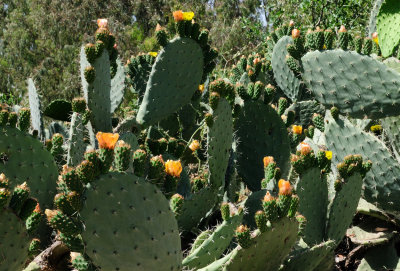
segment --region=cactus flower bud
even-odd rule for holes
[[[182,166],[180,161],[178,160],[179,161],[168,160],[165,164],[165,172],[169,175],[174,177],[178,177],[179,178],[182,171]]]
[[[97,22],[98,28],[107,28],[108,24],[108,20],[106,19],[97,19]]]
[[[291,195],[292,193],[292,188],[289,181],[285,181],[284,179],[280,179],[278,183],[279,191],[279,195]]]
[[[292,128],[293,135],[294,134],[301,135],[302,133],[302,126],[293,125]]]
[[[189,146],[189,149],[193,151],[193,152],[199,149],[200,148],[200,144],[198,140],[193,140]]]
[[[296,29],[293,29],[292,32],[292,38],[295,39],[300,37],[300,30]]]

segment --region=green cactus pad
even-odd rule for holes
[[[398,90],[400,86],[400,74],[389,68],[382,63],[368,56],[360,55],[351,51],[339,50],[326,51],[322,52],[318,51],[307,53],[302,59],[304,71],[302,75],[307,86],[314,94],[316,100],[328,107],[334,106],[338,107],[341,113],[356,118],[380,118],[388,116],[397,115],[400,98],[400,93]]]
[[[193,268],[198,269],[203,267],[213,262],[214,260],[219,258],[229,245],[233,237],[234,237],[235,229],[242,223],[243,213],[233,216],[227,221],[223,221],[205,241],[195,250],[188,255],[183,261],[183,266],[193,270]]]
[[[0,213],[0,271],[22,270],[25,265],[26,261],[28,257],[28,251],[30,240],[26,231],[25,225],[15,214],[10,211],[5,210]]]
[[[117,67],[117,71],[115,75],[111,80],[110,98],[111,106],[111,112],[114,112],[119,106],[123,100],[125,91],[125,69],[123,65],[122,64],[120,59],[116,59]]]
[[[42,118],[41,105],[40,98],[33,81],[31,77],[28,80],[28,87],[29,105],[31,113],[31,124],[33,129],[38,131],[38,136],[42,138],[44,131],[44,126]]]
[[[274,47],[271,62],[274,74],[274,77],[278,85],[282,90],[291,100],[295,101],[299,97],[301,85],[301,81],[297,78],[293,72],[286,63],[286,55],[289,55],[286,46],[293,43],[292,37],[288,36],[284,36],[278,41]]]
[[[370,14],[369,22],[368,27],[368,36],[371,37],[373,33],[377,32],[377,17],[381,6],[384,1],[385,0],[376,0]]]
[[[311,246],[320,243],[324,240],[328,202],[328,187],[326,178],[321,178],[320,168],[316,167],[308,170],[301,175],[299,177],[296,190],[300,199],[298,212],[305,216],[307,221],[303,232],[304,236],[303,238],[306,243]]]
[[[180,230],[186,231],[190,231],[199,224],[202,219],[213,209],[218,200],[218,190],[208,187],[207,187],[194,194],[184,200],[181,211],[177,217],[178,224]]]
[[[247,199],[245,203],[245,207],[246,211],[243,220],[243,224],[244,224],[251,228],[252,230],[257,228],[257,226],[254,218],[257,211],[263,209],[262,205],[262,201],[266,194],[267,190],[262,189],[264,190],[257,191],[252,193]]]
[[[383,62],[386,66],[394,70],[399,73],[400,73],[400,60],[398,60],[398,59],[394,57],[391,57],[386,59]]]
[[[327,225],[326,232],[326,239],[335,241],[339,244],[346,232],[346,230],[350,225],[356,212],[359,200],[361,196],[361,189],[363,180],[359,173],[355,173],[355,174],[345,179],[345,183],[344,183],[339,191],[337,191],[329,212]]]
[[[340,119],[335,122],[331,117],[327,116],[328,123],[325,130],[326,138],[326,146],[335,154],[333,158],[336,164],[344,160],[345,156],[351,154],[361,154],[365,159],[369,159],[373,160],[372,168],[365,176],[363,188],[363,195],[366,200],[372,203],[377,203],[377,206],[387,211],[396,211],[400,203],[400,188],[399,184],[400,168],[398,162],[392,157],[388,148],[379,140],[374,136],[361,130],[360,128],[354,126],[347,120]]]
[[[400,41],[400,2],[396,0],[385,0],[380,7],[379,12],[377,18],[377,31],[379,35],[379,43],[383,56],[386,57],[392,55],[394,50]]]
[[[139,123],[154,124],[170,115],[189,102],[192,96],[200,84],[203,72],[203,54],[201,49],[197,42],[189,38],[175,38],[166,45],[160,52],[152,69],[147,85],[143,100],[138,112],[137,119]]]
[[[263,162],[263,157],[268,156],[273,156],[279,168],[281,168],[283,177],[287,173],[289,166],[290,145],[287,131],[285,125],[280,117],[273,108],[258,101],[246,101],[236,122],[235,127],[239,141],[237,148],[238,156],[238,171],[251,191],[256,191],[261,189],[261,181],[264,177]]]
[[[356,226],[354,226],[348,229],[347,230],[346,234],[354,244],[363,246],[368,247],[374,246],[386,243],[394,237],[395,233],[393,227],[388,223],[382,222],[379,224],[376,223],[376,220],[368,219],[362,222]],[[383,232],[382,229],[386,229]]]
[[[294,123],[296,123],[296,125],[302,125],[304,129],[305,128],[306,128],[310,125],[312,125],[312,118],[314,113],[317,113],[323,115],[325,111],[325,109],[322,105],[315,101],[302,101],[300,102],[296,102],[289,106],[285,112],[285,116],[290,111],[294,111],[295,113],[295,118]]]
[[[381,120],[382,127],[385,131],[392,146],[396,151],[399,155],[400,153],[400,119],[399,115],[394,117],[390,117],[382,119]]]
[[[211,185],[216,189],[224,185],[225,181],[225,174],[228,166],[229,156],[232,143],[233,131],[231,108],[228,102],[223,97],[219,101],[217,109],[213,112],[214,124],[209,128],[208,135],[208,146],[207,150],[208,156],[208,162],[210,175],[209,176]]]
[[[400,270],[400,260],[397,253],[397,240],[394,240],[389,243],[374,247],[367,252],[363,259],[358,267],[357,271],[363,271],[384,270]]]
[[[90,64],[86,58],[85,50],[82,46],[80,56],[80,64],[82,87],[88,107],[93,112],[92,124],[95,130],[96,131],[107,132],[111,132],[112,128],[111,121],[111,102],[110,98],[111,82],[110,65],[109,56],[107,50],[103,50],[102,55],[95,60],[93,64],[96,74],[94,82],[89,84],[86,80],[84,74],[85,70]]]
[[[10,182],[10,189],[26,181],[31,190],[31,196],[35,198],[39,201],[43,208],[50,208],[56,191],[56,183],[58,175],[58,169],[51,154],[43,146],[40,141],[27,134],[22,132],[15,128],[0,127],[0,153],[4,153],[7,161],[0,163],[0,172],[5,174]]]
[[[302,271],[307,271],[322,270],[324,269],[315,269],[322,261],[324,261],[326,256],[330,255],[333,251],[335,247],[335,241],[327,241],[316,245],[310,248],[302,249],[298,251],[294,250],[287,260],[285,262],[284,267],[280,270],[285,271],[298,271],[300,266]]]
[[[69,137],[67,153],[67,164],[70,166],[76,166],[82,161],[83,155],[86,150],[86,145],[84,141],[85,126],[82,121],[82,114],[74,112],[71,118]]]
[[[169,209],[168,201],[160,191],[153,185],[131,174],[117,173],[111,173],[100,176],[87,191],[85,204],[81,212],[81,218],[86,227],[82,237],[86,244],[86,252],[96,266],[104,270],[157,270],[161,266],[168,270],[181,270],[181,259],[179,231],[173,214]]]
[[[59,99],[55,100],[53,100],[45,109],[43,113],[44,113],[45,116],[52,118],[56,120],[65,121],[70,121],[72,112],[72,106],[71,102],[65,100]]]
[[[245,249],[238,247],[234,250],[228,262],[224,266],[224,270],[234,271],[236,270],[273,271],[278,270],[282,262],[289,253],[297,238],[298,224],[295,219],[283,218],[273,224],[271,229],[261,234],[257,229],[255,232],[255,237],[251,239],[255,242],[249,248]]]

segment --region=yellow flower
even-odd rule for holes
[[[99,28],[107,28],[108,22],[108,20],[106,19],[97,19],[97,23]]]
[[[180,161],[178,160],[179,161],[168,160],[165,164],[165,172],[169,175],[175,177],[180,177],[180,175],[182,171],[182,166]]]
[[[194,16],[194,12],[183,12],[183,20],[190,21],[192,20]]]
[[[302,133],[302,126],[298,126],[294,125],[293,124],[292,129],[293,134],[296,134],[301,135]]]
[[[118,141],[119,135],[118,133],[114,134],[112,133],[108,133],[98,132],[96,135],[99,145],[99,148],[103,149],[107,149],[111,150],[114,149],[116,142]]]
[[[158,53],[156,52],[150,52],[148,53],[150,56],[157,57]]]
[[[263,158],[264,167],[267,167],[269,164],[274,162],[274,158],[271,156],[267,156]]]
[[[374,125],[370,127],[370,130],[373,132],[380,132],[382,130],[382,126],[380,125]]]
[[[325,151],[325,155],[328,160],[331,160],[332,158],[332,151]]]
[[[200,148],[200,144],[198,140],[193,140],[191,144],[189,145],[189,149],[193,151],[195,151],[199,149]]]
[[[183,20],[183,12],[180,10],[176,11],[174,11],[173,14],[174,19],[177,23],[178,22]]]
[[[378,46],[379,44],[378,37],[378,33],[376,32],[372,34],[372,39]]]
[[[198,89],[202,94],[204,90],[204,84],[200,84],[202,85],[199,85]]]

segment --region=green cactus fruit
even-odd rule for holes
[[[60,210],[67,215],[71,216],[72,214],[76,212],[76,211],[71,205],[68,198],[65,194],[66,193],[58,193],[54,198],[54,206],[58,209]]]
[[[288,102],[286,98],[282,97],[278,100],[278,108],[277,112],[280,116],[281,115],[284,113],[288,106]]]
[[[115,147],[114,152],[115,155],[114,160],[114,165],[116,170],[119,171],[125,171],[129,168],[131,161],[131,146],[123,141],[121,140],[120,140]]]
[[[332,116],[335,120],[337,120],[339,116],[339,110],[338,108],[334,106],[335,107],[331,107],[330,112]]]
[[[105,48],[105,46],[103,42],[101,41],[96,41],[95,47],[96,57],[97,58],[99,58],[102,54]]]
[[[5,126],[8,122],[9,117],[9,113],[8,110],[3,109],[3,110],[0,111],[0,125]]]
[[[76,221],[64,214],[62,212],[58,210],[54,210],[46,209],[45,212],[49,225],[53,227],[54,229],[58,230],[67,235],[76,235],[81,233],[82,231],[82,226]]]
[[[81,193],[83,190],[83,186],[78,174],[77,173],[75,169],[71,168],[65,167],[62,173],[62,180],[65,184],[67,187],[69,191],[76,191],[77,193]]]
[[[133,166],[134,174],[139,177],[140,177],[144,176],[145,170],[145,164],[147,157],[147,152],[141,149],[139,149],[135,151],[133,155]]]
[[[228,221],[230,218],[230,208],[229,203],[225,202],[224,201],[221,205],[220,209],[221,215],[224,221]]]
[[[106,28],[104,27],[100,27],[102,28],[98,28],[95,33],[95,37],[96,41],[102,41],[103,43],[108,45],[110,35],[110,31]]]
[[[22,184],[17,186],[14,190],[11,198],[9,206],[14,212],[19,213],[23,205],[28,198],[30,193],[30,191],[26,182]]]
[[[175,194],[171,197],[170,202],[170,207],[172,211],[176,214],[179,214],[181,211],[183,204],[184,198],[179,194]]]
[[[278,197],[277,202],[278,210],[278,214],[280,218],[288,216],[289,210],[291,206],[292,201],[292,197],[289,193],[289,195],[281,195],[281,193]]]
[[[103,173],[104,174],[108,172],[113,162],[114,158],[114,151],[113,149],[109,149],[101,148],[97,150],[98,154],[98,157],[101,163],[101,173]]]
[[[317,50],[323,50],[324,48],[325,43],[324,42],[324,31],[318,27],[314,33],[314,37]]]
[[[287,65],[296,76],[299,76],[301,72],[301,69],[299,64],[297,63],[295,58],[290,55],[287,55],[285,60]]]
[[[375,54],[379,56],[381,56],[381,50],[379,44],[375,42],[373,42],[372,45],[372,49],[371,53]]]
[[[212,127],[214,121],[213,119],[213,115],[210,113],[206,113],[205,116],[205,122],[208,127]]]
[[[192,26],[190,36],[192,39],[197,40],[198,40],[200,33],[200,25],[198,23],[194,22],[193,21]]]
[[[82,199],[80,194],[75,191],[71,191],[73,192],[69,192],[67,195],[68,200],[73,209],[77,210],[78,212],[81,209],[82,205]]]
[[[162,154],[166,152],[168,147],[168,140],[164,138],[160,138],[159,140],[158,138],[158,148],[159,146],[158,150],[160,154]]]
[[[16,125],[18,121],[18,116],[16,112],[10,112],[8,118],[8,122],[9,126],[14,127],[16,127]]]
[[[325,127],[324,122],[324,121],[323,117],[319,114],[314,114],[312,120],[312,121],[316,128],[320,130],[322,132],[324,132]]]
[[[239,61],[237,67],[238,65],[238,67],[241,71],[243,74],[246,70],[247,64],[247,58],[243,55],[242,55]]]
[[[215,110],[217,108],[220,97],[220,94],[216,92],[212,92],[210,95],[209,99],[209,103],[212,109]]]
[[[59,234],[59,238],[71,251],[78,252],[84,252],[84,244],[81,236],[80,235],[72,236],[61,233]]]
[[[298,50],[294,44],[288,44],[286,49],[290,56],[294,58],[295,59],[299,60],[300,59],[302,55],[301,56],[301,52],[298,51]]]
[[[32,198],[28,198],[24,203],[19,214],[18,213],[19,217],[23,220],[26,220],[32,213],[36,208],[38,204],[38,202],[36,199]]]
[[[305,36],[305,47],[310,50],[315,50],[314,45],[313,34],[314,34],[312,30],[310,29],[309,28]]]
[[[236,85],[236,92],[238,93],[239,97],[243,99],[244,100],[248,100],[250,97],[247,92],[247,91],[246,87],[242,84],[239,83],[239,81]]]
[[[254,94],[254,83],[250,82],[249,84],[248,82],[247,89],[247,95],[252,98]]]
[[[176,21],[175,28],[176,26],[176,31],[180,37],[185,37],[185,21],[178,21],[177,23]]]
[[[82,254],[74,252],[71,252],[71,264],[76,270],[81,271],[91,271],[91,265],[85,258]]]
[[[168,37],[166,32],[164,28],[162,28],[158,23],[155,32],[156,37],[157,41],[160,46],[165,47],[167,45],[168,41]]]
[[[94,173],[96,178],[100,173],[100,170],[101,162],[98,156],[98,153],[94,150],[90,150],[84,153],[84,159],[92,163],[94,167],[95,171]]]
[[[31,242],[29,246],[29,250],[28,248],[29,254],[30,256],[34,256],[38,254],[41,250],[41,241],[39,239],[35,238],[31,241]]]
[[[272,222],[277,220],[279,217],[277,200],[268,192],[267,192],[263,200],[262,201],[262,206],[268,220]]]
[[[350,36],[345,27],[345,26],[342,25],[338,33],[338,43],[340,48],[344,50],[346,50],[348,49],[349,41]]]
[[[87,82],[90,84],[94,82],[96,75],[96,74],[95,70],[93,66],[89,66],[85,68],[84,72],[84,76]]]
[[[333,48],[333,44],[335,36],[332,31],[333,30],[328,29],[326,31],[325,29],[324,36],[325,45],[327,50],[331,50]]]
[[[18,127],[21,131],[26,132],[29,130],[30,124],[30,119],[31,113],[29,108],[21,108],[19,112],[18,121]]]
[[[245,225],[241,225],[235,230],[237,240],[240,246],[245,249],[250,247],[252,243],[250,229]]]
[[[25,223],[27,231],[31,234],[35,232],[38,228],[40,224],[42,221],[43,216],[41,212],[39,204],[37,204],[36,207],[28,218],[26,219]]]
[[[156,184],[163,180],[165,173],[165,164],[163,159],[161,155],[157,156],[153,156],[150,160],[148,175],[149,180]]]
[[[290,217],[295,217],[299,204],[299,197],[296,195],[292,195],[290,204],[289,209],[287,215],[287,217],[292,218]]]
[[[199,35],[198,40],[201,46],[203,47],[207,45],[208,41],[209,31],[206,29],[205,29],[201,31]]]
[[[74,112],[81,113],[81,114],[85,113],[86,107],[86,102],[84,98],[82,97],[77,97],[72,100],[72,111]]]
[[[76,168],[76,172],[81,182],[82,182],[85,184],[92,182],[95,178],[96,174],[96,170],[94,164],[88,160],[83,160]]]
[[[9,188],[9,181],[7,177],[6,177],[4,173],[1,173],[0,176],[0,188]]]
[[[97,57],[96,50],[96,46],[93,44],[89,43],[85,45],[84,50],[86,57],[89,63],[93,63],[96,59]]]
[[[257,226],[257,227],[260,231],[261,232],[266,232],[268,229],[267,221],[268,221],[267,217],[265,212],[261,210],[260,210],[255,213],[255,222]]]
[[[363,49],[363,41],[362,37],[358,36],[357,36],[353,38],[353,42],[354,46],[356,52],[360,54],[365,47]]]
[[[373,39],[367,38],[365,38],[362,50],[362,54],[366,55],[370,55],[372,53],[373,43],[375,43],[371,40]],[[360,53],[359,51],[358,53]]]
[[[276,91],[275,87],[273,85],[269,84],[265,87],[264,94],[264,102],[265,104],[269,104],[273,99],[275,95]]]
[[[7,205],[8,205],[9,199],[11,198],[11,194],[9,190],[5,188],[0,188],[0,208],[2,208]]]
[[[261,81],[257,81],[254,85],[254,90],[252,98],[254,100],[258,100],[262,93],[265,87],[265,86]]]

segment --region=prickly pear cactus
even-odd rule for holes
[[[377,32],[377,17],[381,6],[384,1],[385,0],[376,0],[372,9],[371,12],[369,20],[368,29],[368,36],[371,37],[373,33]]]
[[[400,42],[400,29],[399,31],[400,23],[400,3],[395,0],[386,0],[381,4],[377,18],[377,31],[379,35],[379,43],[382,51],[382,55],[385,57],[391,56],[395,48]]]
[[[117,59],[116,62],[117,66],[117,70],[115,75],[114,76],[111,80],[110,96],[111,106],[110,110],[113,112],[118,108],[123,100],[125,91],[125,69],[123,65],[122,64],[120,59]]]
[[[77,112],[74,112],[71,118],[69,137],[67,155],[67,164],[70,166],[77,166],[81,161],[84,153],[86,149],[86,145],[84,141],[85,126],[83,122],[83,115]]]
[[[65,121],[70,121],[72,112],[72,107],[71,102],[65,100],[59,99],[55,100],[53,100],[45,109],[43,113],[46,116],[52,118],[56,120]]]
[[[38,136],[41,137],[44,135],[44,126],[42,118],[41,105],[40,98],[35,86],[32,78],[28,78],[28,90],[29,102],[31,113],[31,120],[32,127],[33,129],[38,131]]]
[[[259,101],[246,101],[236,122],[235,126],[239,140],[237,147],[238,156],[238,172],[243,178],[249,188],[253,191],[261,190],[261,180],[264,176],[263,169],[263,157],[270,156],[274,157],[278,167],[280,167],[284,176],[287,173],[289,165],[290,145],[287,131],[285,125],[280,117],[270,105],[266,105]]]

